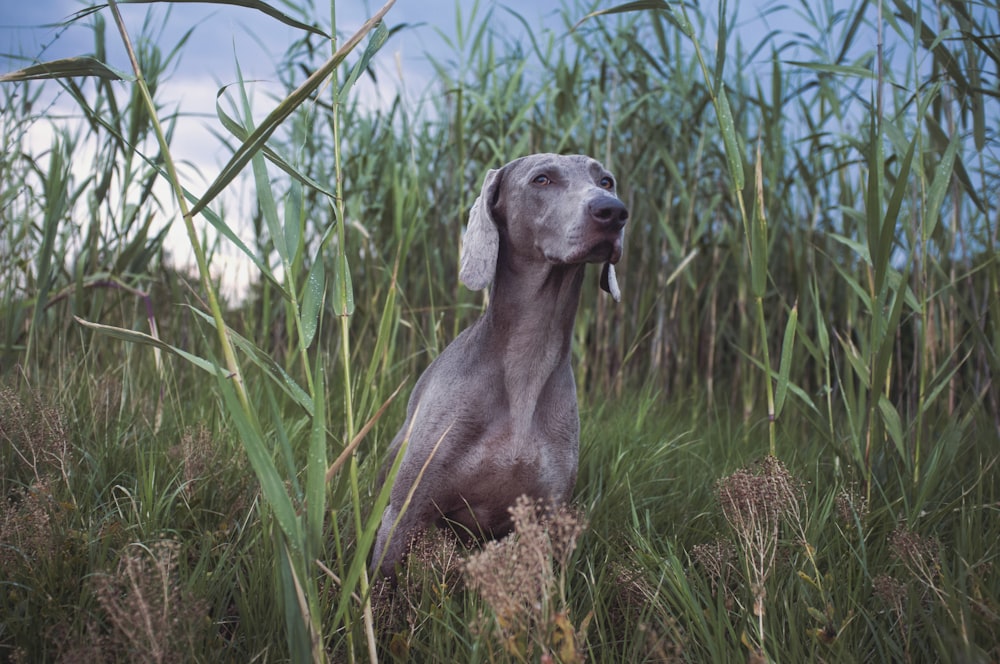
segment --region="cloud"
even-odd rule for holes
[[[257,121],[264,117],[285,93],[277,69],[287,48],[303,34],[259,12],[224,5],[186,4],[125,4],[120,7],[134,45],[149,40],[157,43],[164,57],[179,48],[155,92],[163,114],[179,112],[170,151],[180,166],[182,182],[193,192],[203,192],[232,154],[212,132],[225,132],[215,113],[219,89],[238,80],[237,64],[253,95],[252,104]],[[493,11],[490,27],[510,36],[524,27],[498,4],[484,4],[475,18],[456,0],[425,0],[420,3],[398,2],[387,15],[387,24],[409,26],[395,35],[372,62],[377,77],[362,76],[352,94],[366,110],[386,110],[400,93],[412,109],[425,100],[435,77],[426,53],[445,59],[463,57],[452,46],[470,38],[469,31],[479,26],[487,11]],[[12,3],[0,29],[0,48],[43,60],[93,53],[98,39],[104,40],[109,65],[123,71],[131,71],[127,55],[107,9],[103,10],[104,34],[98,38],[93,31],[94,16],[63,26],[53,26],[81,9],[75,0],[56,0],[50,3]],[[42,154],[50,146],[55,125],[74,131],[84,120],[70,97],[51,84],[43,104],[49,104],[45,121],[33,123],[26,140],[32,154]],[[167,208],[162,223],[171,223],[166,246],[175,264],[182,268],[194,263],[188,239],[167,184],[161,181],[153,191]],[[253,189],[245,180],[230,187],[211,207],[226,210],[226,221],[249,243]],[[213,267],[230,295],[238,294],[251,273],[249,260],[228,243],[220,243]],[[337,3],[337,20],[341,39],[353,33],[382,2],[367,12],[361,3]],[[540,26],[557,15],[555,9],[542,9],[536,1],[517,0],[505,4]],[[84,143],[73,160],[77,182],[90,175],[99,146]],[[23,60],[0,57],[0,69],[11,70],[26,65]],[[120,104],[128,100],[130,82],[117,83]],[[232,113],[230,99],[222,100],[223,108]],[[198,219],[199,232],[207,231],[204,220]],[[146,145],[143,150],[154,155],[156,146]],[[313,39],[315,48],[330,49]],[[227,94],[235,100],[236,87]]]

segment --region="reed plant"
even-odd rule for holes
[[[300,30],[277,69],[284,93],[264,102],[252,95],[238,63],[223,74],[214,127],[232,155],[207,186],[188,174],[173,140],[182,109],[165,105],[160,88],[196,31],[165,45],[154,20],[132,26],[115,3],[78,12],[63,29],[93,31],[94,52],[78,59],[26,63],[0,78],[0,585],[0,654],[13,661],[328,661],[994,661],[999,655],[1000,589],[994,559],[1000,426],[1000,266],[997,259],[997,3],[802,0],[791,7],[808,28],[766,33],[748,44],[725,0],[712,9],[642,0],[606,9],[569,3],[560,30],[543,32],[515,13],[527,36],[509,37],[491,29],[498,7],[456,3],[456,29],[431,59],[436,81],[423,96],[404,89],[384,107],[363,105],[353,91],[395,33],[391,1],[349,39],[338,33],[337,6],[229,2]],[[387,496],[375,479],[402,415],[405,389],[484,304],[457,284],[458,255],[465,218],[486,169],[530,151],[587,152],[614,170],[630,213],[617,307],[588,282],[574,333],[582,422],[581,465],[573,515],[535,523],[519,511],[521,533],[499,546],[468,553],[433,535],[416,545],[395,589],[367,579],[368,552]],[[226,302],[210,265],[222,244],[244,255],[255,271],[243,298]],[[165,220],[183,226],[197,266],[190,274],[170,261]],[[490,555],[528,564],[516,594],[490,575]],[[219,201],[245,183],[254,193],[252,218],[240,219]],[[113,35],[129,55],[128,73],[109,66],[106,41]],[[71,118],[47,117],[54,94],[73,100],[79,112]],[[42,129],[52,138],[44,149],[26,138]],[[94,164],[82,180],[73,163]]]

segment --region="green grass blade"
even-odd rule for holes
[[[280,457],[288,487],[288,492],[295,505],[300,505],[304,499],[305,495],[299,480],[299,463],[295,456],[289,433],[293,436],[298,436],[306,429],[306,423],[311,422],[311,414],[306,420],[290,418],[276,398],[271,385],[265,383],[262,387],[270,411],[276,456]]]
[[[218,383],[227,410],[233,423],[236,427],[251,465],[258,479],[264,499],[284,534],[288,543],[297,553],[301,552],[302,540],[300,520],[276,466],[273,457],[256,422],[251,420],[250,415],[242,406],[230,381],[226,378],[220,377]]]
[[[406,447],[404,443],[393,462],[387,474],[386,479],[372,503],[371,510],[358,537],[356,548],[356,553],[352,559],[342,588],[333,623],[335,627],[340,625],[350,609],[351,595],[358,585],[367,564],[367,555],[374,543],[381,521],[384,510],[389,503],[393,482],[398,472]],[[377,565],[381,561],[372,561],[373,565]]]
[[[588,19],[599,16],[640,11],[665,11],[669,20],[675,25],[689,38],[694,38],[694,29],[682,7],[668,3],[663,0],[636,0],[605,9],[590,12],[574,25],[574,30]]]
[[[312,634],[313,630],[308,601],[303,590],[301,579],[303,572],[297,569],[295,562],[302,559],[297,552],[291,552],[283,541],[277,536],[275,545],[278,550],[278,556],[276,562],[282,598],[282,605],[290,662],[316,662]]]
[[[818,73],[847,77],[856,77],[866,79],[875,79],[876,75],[870,68],[858,65],[846,65],[821,63],[798,61],[782,61],[787,65],[792,67],[814,71]]]
[[[0,75],[0,82],[21,82],[35,80],[88,77],[95,77],[107,80],[133,80],[131,76],[113,68],[94,58],[85,56],[60,59],[34,65],[6,74]]]
[[[311,346],[319,326],[320,317],[325,299],[326,285],[325,263],[321,252],[314,259],[305,281],[301,313],[302,345],[306,348]]]
[[[924,236],[929,238],[933,235],[940,218],[940,212],[952,178],[956,159],[961,142],[960,133],[956,132],[951,138],[944,153],[936,167],[934,177],[928,193],[926,208],[927,213],[923,219]]]
[[[49,153],[49,166],[44,183],[45,208],[41,224],[41,240],[35,262],[35,273],[37,277],[37,283],[30,331],[31,335],[30,346],[35,347],[31,340],[37,339],[41,329],[42,316],[48,304],[49,293],[53,286],[55,276],[59,269],[56,242],[61,223],[72,207],[70,188],[72,180],[69,161],[66,151],[66,141],[57,136]]]
[[[303,191],[301,182],[294,178],[289,184],[289,189],[284,202],[284,243],[289,252],[290,262],[297,266],[302,257],[304,246],[304,233],[305,217],[303,205]]]
[[[123,4],[142,4],[165,3],[175,4],[188,3],[227,5],[259,11],[289,26],[329,39],[331,37],[316,26],[303,23],[291,17],[272,6],[259,0],[122,0]]]
[[[145,333],[113,326],[96,323],[74,316],[74,320],[79,324],[87,328],[113,338],[133,343],[145,345],[174,354],[188,361],[193,365],[203,370],[221,377],[228,375],[224,368],[210,361],[192,354]]]
[[[359,77],[369,66],[372,58],[381,48],[386,42],[389,36],[389,30],[381,21],[375,28],[364,51],[341,86],[339,92],[339,96],[342,101],[346,100],[346,96],[356,82]]]
[[[898,276],[896,272],[892,272],[896,277],[890,280],[896,282],[891,285],[891,297],[887,304],[887,310],[872,312],[873,318],[873,328],[872,351],[874,355],[873,360],[873,380],[878,382],[872,387],[878,387],[878,383],[885,379],[894,355],[896,337],[905,304],[910,303],[911,309],[919,310],[915,298],[907,286],[907,277]]]
[[[332,200],[336,196],[331,190],[292,165],[280,152],[271,146],[265,145],[261,150],[266,158],[272,163],[295,180],[325,195]],[[250,134],[244,127],[225,112],[220,103],[221,98],[229,86],[223,86],[217,91],[216,104],[216,114],[225,129],[242,142],[246,141]]]
[[[874,275],[874,293],[880,293],[885,282],[886,275],[890,267],[891,256],[895,245],[895,236],[900,209],[904,198],[910,187],[909,175],[918,140],[915,136],[910,143],[899,167],[899,172],[887,207],[877,234],[877,243],[870,248],[873,263]],[[878,216],[869,211],[869,223]]]
[[[724,86],[722,86],[718,93],[716,106],[717,118],[723,141],[727,158],[727,162],[732,180],[732,186],[734,190],[742,190],[745,185],[745,180],[743,166],[743,159],[728,97]]]
[[[724,87],[723,76],[727,54],[727,47],[729,23],[727,8],[727,0],[718,0],[716,15],[718,18],[718,29],[715,48],[716,54],[714,73],[714,80],[711,87],[718,93]]]
[[[785,329],[781,352],[775,398],[775,417],[780,416],[790,383],[791,368],[795,337],[797,329],[798,313],[798,305],[796,302],[791,311]]]
[[[764,199],[762,165],[760,146],[758,145],[755,167],[755,176],[754,201],[752,213],[750,233],[748,240],[749,244],[751,268],[751,294],[756,298],[763,298],[767,288],[768,254],[768,236],[766,212]]]
[[[818,413],[819,411],[814,402],[807,392],[790,380],[786,384],[787,393],[797,398],[812,411]],[[744,349],[738,349],[740,354],[768,376],[769,380],[779,380],[779,373],[772,368],[768,369],[761,360],[751,355]]]
[[[306,475],[306,533],[307,549],[310,559],[319,555],[323,548],[323,528],[326,511],[327,436],[326,429],[326,399],[324,372],[321,365],[322,360],[318,358],[315,372],[313,410]]]
[[[258,367],[298,405],[303,408],[308,415],[312,415],[312,400],[309,395],[293,377],[270,355],[245,337],[227,327],[227,333],[233,344],[245,353],[252,363]],[[187,307],[192,312],[214,328],[215,324],[214,318],[208,314],[193,307]]]
[[[255,184],[258,207],[267,227],[271,243],[281,259],[286,281],[288,283],[292,274],[291,267],[291,259],[286,241],[286,234],[279,219],[277,207],[265,161],[260,151],[256,151],[251,154],[251,166]],[[244,116],[244,128],[253,130],[253,120],[252,111],[241,69],[238,62],[236,64],[240,105]]]
[[[342,248],[338,247],[337,255],[335,259],[336,270],[334,276],[333,288],[334,296],[334,310],[338,316],[349,316],[353,314],[355,306],[352,279],[347,257]]]
[[[191,209],[188,215],[193,216],[199,212],[228,186],[233,181],[255,154],[261,150],[271,136],[295,110],[309,99],[325,82],[346,57],[379,22],[396,0],[390,0],[350,38],[322,65],[276,107],[239,147],[196,204]]]
[[[899,458],[904,460],[908,458],[906,451],[904,438],[902,421],[895,407],[886,395],[880,394],[878,400],[878,407],[882,421],[889,436],[894,445]]]

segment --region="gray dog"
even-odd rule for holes
[[[408,404],[406,421],[390,446],[390,464],[405,442],[406,447],[376,539],[372,565],[391,577],[414,535],[431,524],[451,527],[465,541],[501,537],[513,526],[508,509],[521,494],[558,504],[570,500],[577,473],[579,438],[578,406],[571,360],[572,331],[587,263],[604,263],[600,285],[617,300],[621,299],[612,265],[621,258],[627,209],[615,194],[615,179],[597,160],[579,155],[536,154],[518,159],[488,173],[480,195],[472,207],[461,260],[460,280],[472,291],[492,285],[489,304],[482,318],[460,334],[432,363],[417,382]]]

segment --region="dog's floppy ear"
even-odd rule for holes
[[[495,277],[499,246],[499,234],[491,209],[496,198],[500,184],[500,169],[493,169],[488,171],[480,194],[471,208],[468,225],[464,238],[461,256],[459,279],[471,290],[480,290],[487,287]]]

